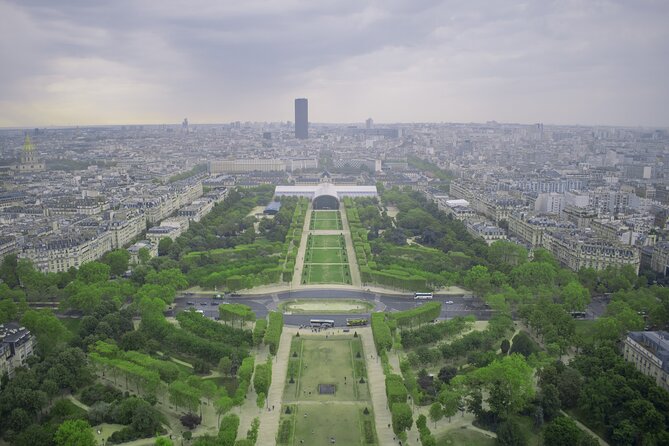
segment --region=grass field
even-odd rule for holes
[[[303,300],[282,301],[278,306],[279,310],[289,313],[306,314],[345,314],[343,313],[357,314],[370,312],[374,308],[374,304],[367,301],[346,299],[329,299],[325,300],[317,299],[301,299]]]
[[[308,248],[343,248],[345,244],[343,236],[339,235],[313,235],[309,237],[308,244]]]
[[[307,262],[312,263],[347,263],[345,251],[339,248],[312,248],[307,256]]]
[[[303,283],[308,284],[350,284],[351,282],[348,264],[305,264],[303,271]]]
[[[337,444],[352,445],[376,444],[372,407],[367,383],[364,356],[360,339],[355,337],[331,337],[327,340],[324,335],[312,336],[305,335],[292,338],[286,385],[284,389],[282,416],[279,433],[279,445],[296,445],[305,444],[321,446],[330,445],[332,437]],[[318,384],[334,384],[336,388],[335,394],[319,395]],[[365,432],[373,440],[365,441]],[[286,407],[290,407],[290,413],[286,414]],[[359,383],[361,376],[365,382]]]
[[[466,429],[456,429],[448,432],[444,435],[438,438],[437,442],[437,446],[459,446],[463,445],[472,446],[494,446],[496,443],[495,439],[475,431]]]
[[[313,211],[311,221],[310,230],[341,230],[342,228],[341,218],[339,212],[340,211]]]
[[[328,283],[351,284],[350,271],[345,246],[344,238],[340,235],[309,235],[302,276],[302,284],[323,284]]]

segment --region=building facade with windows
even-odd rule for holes
[[[640,372],[654,379],[658,386],[669,391],[669,333],[662,331],[641,331],[639,332],[630,332],[624,341],[623,352],[624,358],[628,361],[633,363]]]

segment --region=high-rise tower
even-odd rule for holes
[[[305,98],[296,98],[295,101],[295,137],[299,139],[308,139],[308,100]]]

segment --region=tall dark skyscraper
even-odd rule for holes
[[[295,137],[299,139],[308,139],[308,100],[305,98],[299,98],[295,100]]]

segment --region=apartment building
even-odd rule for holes
[[[468,232],[474,236],[482,238],[485,242],[489,245],[499,240],[506,240],[506,235],[504,230],[494,225],[487,222],[477,222],[473,223],[467,223],[466,226]]]
[[[46,240],[27,243],[19,254],[19,258],[29,259],[37,269],[43,272],[64,272],[73,267],[77,268],[84,263],[97,260],[107,252],[113,249],[113,240],[112,233],[107,231],[97,233],[93,232],[86,234],[70,234],[55,236]]]
[[[29,330],[14,322],[8,322],[10,323],[0,324],[0,376],[7,374],[9,378],[13,377],[16,368],[26,365],[27,358],[33,354],[34,344],[34,339]]]
[[[662,274],[666,276],[669,275],[669,241],[663,241],[656,243],[653,249],[651,260],[651,269],[656,272]]]
[[[112,220],[109,226],[109,231],[111,232],[113,249],[117,249],[122,248],[128,244],[134,239],[146,230],[146,217],[144,213],[133,213],[126,216],[124,219]]]
[[[633,363],[640,372],[654,379],[658,386],[669,391],[669,333],[662,331],[647,332],[646,330],[640,332],[630,332],[624,341],[623,354],[626,360]]]
[[[638,274],[640,263],[640,254],[638,248],[598,238],[587,232],[573,231],[548,231],[543,234],[542,246],[552,253],[560,263],[574,271],[578,271],[582,268],[592,268],[601,271],[609,266],[620,267],[630,264]]]
[[[572,223],[564,221],[560,221],[550,216],[525,212],[515,212],[509,216],[508,222],[509,226],[509,233],[517,237],[524,242],[534,247],[543,245],[543,235],[545,231],[558,228],[567,229],[572,229],[575,227]]]

